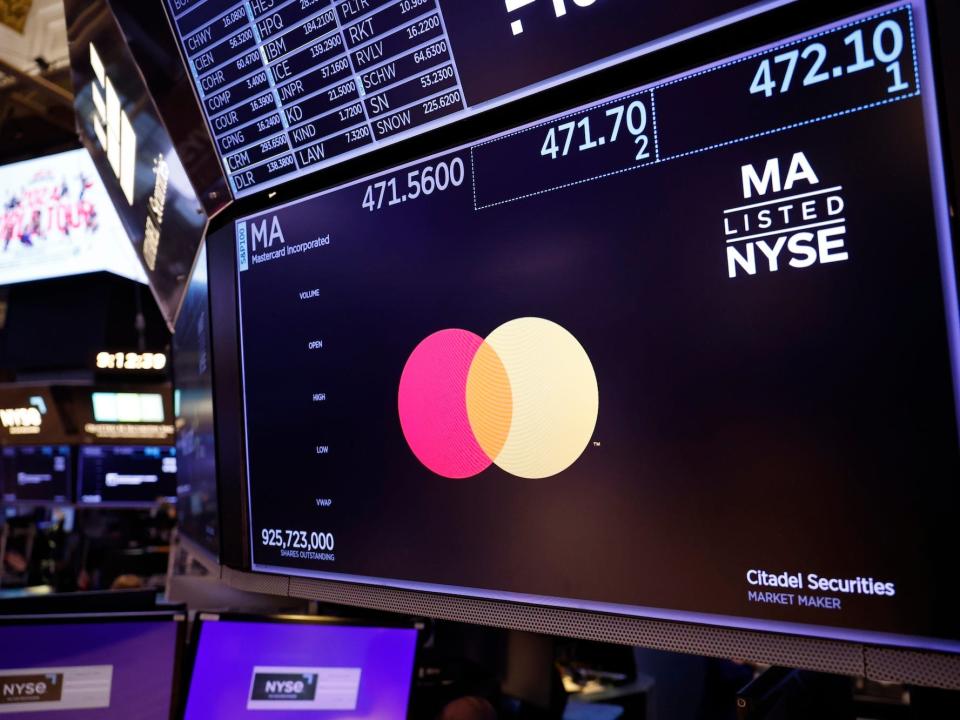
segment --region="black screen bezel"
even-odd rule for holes
[[[211,222],[207,239],[211,290],[211,315],[215,394],[217,407],[218,472],[223,480],[219,486],[230,493],[229,506],[221,505],[221,518],[229,518],[231,525],[222,532],[221,561],[229,567],[250,572],[251,554],[239,348],[239,325],[236,257],[233,224],[236,219],[417,160],[574,107],[584,105],[672,74],[679,73],[884,4],[859,0],[839,0],[828,5],[808,0],[798,0],[790,4],[553,88],[317,172],[263,192],[244,197]],[[926,0],[932,59],[948,196],[951,206],[960,205],[957,183],[960,167],[956,146],[960,139],[956,116],[947,113],[960,100],[960,60],[942,57],[941,42],[949,34],[950,0]],[[951,213],[951,239],[955,257],[959,251],[956,213]],[[355,582],[331,581],[375,591],[382,585],[359,585]],[[442,594],[405,590],[411,599],[424,594]],[[492,602],[508,606],[520,604],[498,599]],[[291,570],[288,577],[301,577]]]

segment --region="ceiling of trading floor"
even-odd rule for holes
[[[73,114],[66,27],[62,0],[0,0],[0,164],[77,146]]]

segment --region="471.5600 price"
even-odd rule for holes
[[[383,180],[367,185],[361,206],[371,212],[381,209],[384,205],[391,206],[431,195],[435,192],[443,192],[449,188],[462,186],[465,178],[465,167],[461,157],[454,157],[448,161],[440,161],[408,172],[405,178],[392,177],[387,180]]]

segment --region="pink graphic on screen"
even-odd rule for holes
[[[402,373],[398,395],[398,409],[403,432],[411,449],[421,463],[443,477],[454,479],[472,477],[492,465],[492,459],[484,452],[470,428],[466,398],[467,383],[471,365],[484,340],[479,336],[463,329],[446,329],[434,333],[419,343],[411,354]]]
[[[403,435],[417,459],[435,474],[451,480],[475,476],[493,464],[515,477],[533,479],[550,477],[562,472],[579,458],[591,440],[599,413],[599,390],[595,371],[585,349],[567,329],[546,318],[522,317],[501,324],[485,338],[463,329],[445,329],[432,333],[413,348],[401,375],[398,394],[398,412]]]

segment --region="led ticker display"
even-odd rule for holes
[[[959,650],[960,628],[949,598],[955,597],[953,513],[960,496],[956,393],[957,345],[956,289],[923,6],[918,2],[884,7],[430,157],[235,222],[253,568],[257,570],[681,620]]]
[[[706,25],[732,21],[735,10],[742,15],[785,2],[753,3],[742,0],[691,0],[659,6],[627,0],[486,0],[478,3],[435,0],[168,0],[167,6],[187,64],[234,194],[239,197],[463,116],[468,109],[506,102],[541,85],[682,30],[703,31]]]

